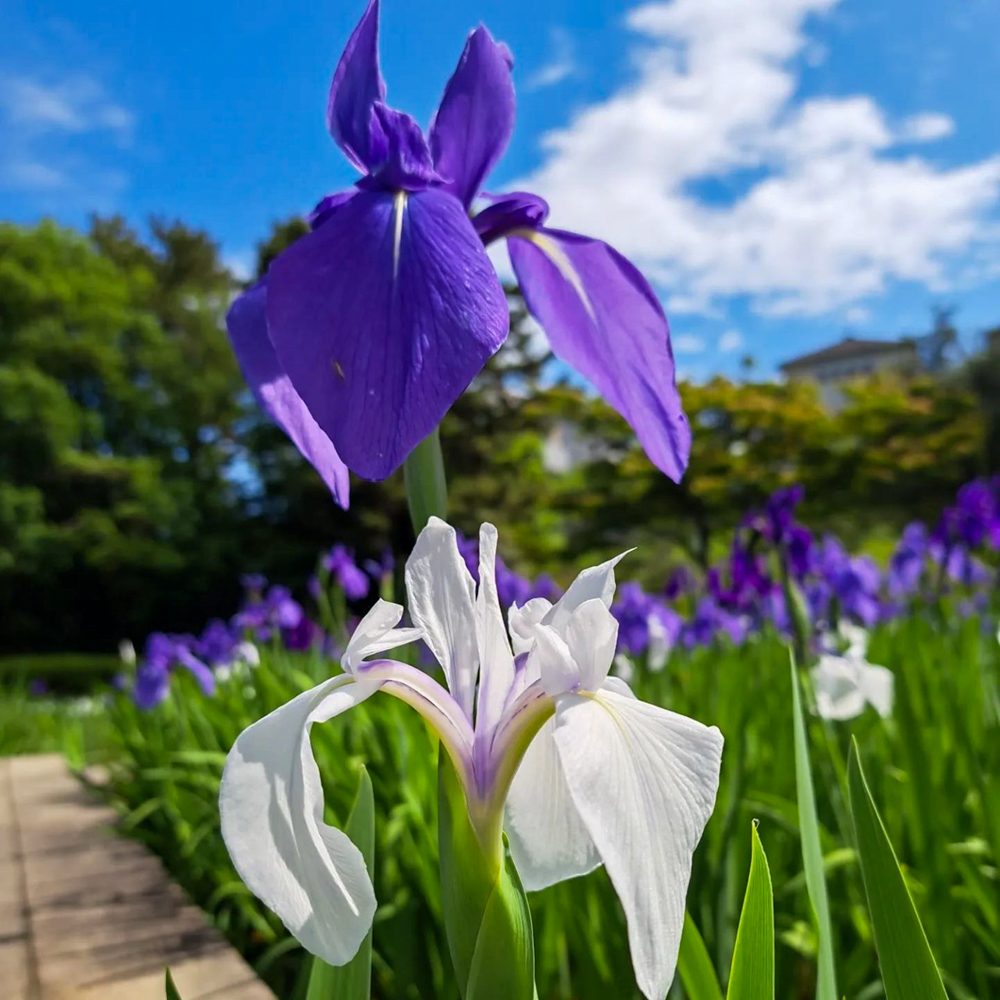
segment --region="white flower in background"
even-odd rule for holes
[[[634,678],[635,672],[635,668],[633,663],[629,656],[625,653],[619,653],[614,657],[613,667],[615,675],[627,683],[631,683]]]
[[[693,853],[715,804],[723,740],[718,730],[636,699],[622,678],[608,677],[616,646],[617,623],[610,612],[617,558],[582,572],[556,605],[539,598],[509,612],[509,636],[498,601],[495,581],[496,529],[481,527],[479,592],[458,550],[454,529],[434,517],[420,535],[405,569],[410,614],[416,628],[396,629],[404,609],[380,600],[358,626],[342,659],[345,672],[304,693],[243,731],[228,757],[220,795],[223,836],[239,874],[307,949],[333,964],[344,964],[355,954],[372,921],[376,902],[361,853],[341,830],[325,825],[322,788],[308,730],[382,691],[409,703],[435,728],[463,785],[470,818],[485,850],[502,851],[502,829],[508,833],[512,856],[527,890],[538,889],[604,864],[625,910],[634,967],[640,988],[650,1000],[662,1000],[674,976]],[[421,670],[377,655],[422,637],[443,668],[447,689]]]
[[[119,644],[118,649],[120,659],[122,663],[128,666],[134,666],[137,661],[136,651],[131,641],[127,639],[122,639]]]
[[[894,676],[887,668],[869,663],[866,659],[869,635],[864,628],[842,620],[837,629],[838,643],[824,643],[827,647],[844,648],[842,653],[828,652],[823,654],[810,673],[815,693],[817,713],[823,718],[840,721],[858,717],[869,704],[883,717],[888,717],[892,711],[894,690]]]

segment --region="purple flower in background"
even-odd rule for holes
[[[891,595],[898,599],[917,593],[926,568],[930,544],[927,529],[922,522],[912,522],[904,528],[900,540],[890,558],[886,578],[887,587]]]
[[[258,642],[267,642],[272,638],[275,629],[292,629],[298,626],[304,614],[302,607],[292,596],[287,587],[276,585],[270,588],[265,597],[248,600],[233,617],[232,622],[233,628],[241,635],[246,632],[252,632]]]
[[[481,26],[471,34],[426,136],[411,117],[388,106],[378,60],[378,0],[372,0],[348,42],[333,77],[327,109],[328,131],[361,175],[353,189],[324,197],[311,216],[312,231],[277,257],[266,277],[234,302],[226,322],[244,374],[264,408],[316,467],[342,506],[348,503],[347,468],[368,479],[385,479],[436,425],[508,335],[507,299],[484,246],[506,237],[513,267],[530,311],[545,329],[555,354],[586,377],[633,428],[653,463],[678,481],[688,461],[691,431],[681,408],[667,323],[658,299],[640,273],[606,243],[543,226],[549,208],[541,198],[520,192],[500,197],[483,194],[482,185],[508,145],[516,116],[510,52]],[[475,213],[479,197],[490,205]]]
[[[227,665],[231,663],[234,656],[234,652],[241,639],[225,622],[218,619],[213,619],[206,626],[198,640],[196,647],[197,654],[201,660],[213,668],[222,665]]]
[[[211,696],[215,690],[215,678],[212,670],[193,653],[191,648],[197,641],[191,636],[168,635],[163,633],[152,633],[147,639],[143,657],[138,664],[133,692],[133,697],[138,707],[144,710],[151,709],[165,700],[169,692],[170,678],[177,665],[187,669],[195,678],[205,695]]]
[[[395,569],[395,558],[390,548],[383,551],[382,556],[378,559],[369,559],[364,561],[364,570],[374,579],[380,581],[389,579],[393,576]]]
[[[680,638],[683,622],[678,614],[644,591],[640,585],[634,582],[622,584],[619,588],[617,598],[610,610],[619,623],[618,649],[632,656],[640,656],[649,652],[651,659],[657,659],[654,669],[662,667],[665,657]]]
[[[690,571],[684,566],[678,566],[671,571],[663,588],[663,594],[667,600],[673,601],[679,597],[692,591],[695,584],[694,578]]]
[[[258,573],[251,573],[240,576],[240,582],[245,592],[246,599],[260,599],[268,583],[266,577]]]
[[[694,614],[690,620],[686,622],[681,633],[681,640],[685,647],[708,646],[726,636],[735,645],[741,645],[747,637],[748,629],[745,619],[723,608],[710,596],[705,596],[699,601]]]
[[[31,696],[36,697],[41,697],[45,695],[49,692],[49,686],[45,680],[40,678],[36,678],[31,680],[28,686],[28,691]]]
[[[338,544],[333,546],[323,559],[323,567],[342,589],[349,600],[360,600],[368,595],[370,588],[370,579],[356,564],[352,553],[342,545]]]
[[[282,638],[285,648],[292,651],[306,651],[324,643],[326,637],[322,629],[303,614],[296,626],[282,629]]]
[[[868,556],[849,556],[838,540],[831,536],[826,536],[819,551],[819,571],[826,580],[842,612],[871,628],[879,619],[881,610],[879,596],[881,574],[875,562]]]

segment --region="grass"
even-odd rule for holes
[[[850,723],[827,723],[809,714],[806,731],[816,790],[819,840],[829,891],[839,995],[856,1000],[874,1000],[882,990],[849,813],[847,762],[852,734],[858,743],[868,781],[953,1000],[984,1000],[1000,994],[1000,778],[1000,647],[980,619],[957,620],[938,607],[884,626],[873,635],[869,658],[894,670],[897,694],[894,716],[884,721],[871,711]],[[125,697],[115,696],[97,716],[75,716],[65,703],[33,702],[21,693],[0,712],[0,745],[6,753],[27,746],[36,737],[52,747],[67,737],[78,759],[96,753],[111,764],[110,794],[130,834],[149,844],[284,999],[301,996],[302,952],[273,916],[252,897],[233,872],[218,832],[217,790],[226,751],[243,727],[329,674],[330,667],[315,656],[265,650],[260,668],[222,684],[215,698],[205,699],[181,670],[169,700],[152,713],[140,713]],[[678,651],[659,675],[640,668],[633,684],[640,697],[718,725],[727,739],[718,804],[697,855],[687,904],[722,983],[730,967],[750,860],[749,824],[756,818],[775,893],[776,997],[809,1000],[815,996],[817,952],[798,827],[792,690],[787,651],[778,637],[765,635],[744,647]],[[376,890],[380,905],[374,929],[374,998],[456,998],[440,917],[436,833],[436,747],[432,736],[414,713],[391,698],[375,697],[353,712],[312,730],[332,822],[345,822],[363,762],[373,782],[376,824]],[[539,1000],[601,1000],[636,997],[621,909],[603,870],[532,896]],[[670,996],[684,997],[678,982]]]

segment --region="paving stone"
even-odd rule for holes
[[[98,802],[68,771],[59,755],[0,759],[0,991],[3,1000],[163,1000],[163,968],[169,964],[184,1000],[275,1000],[271,993],[165,872],[157,858],[141,845],[114,833],[114,812]]]

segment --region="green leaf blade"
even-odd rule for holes
[[[165,969],[165,990],[166,1000],[181,1000],[180,995],[173,981],[169,968]]]
[[[686,912],[683,932],[678,959],[678,972],[689,1000],[723,1000],[722,992],[707,949],[701,935],[690,914]]]
[[[883,978],[886,1000],[912,1000],[915,996],[925,1000],[948,1000],[942,978],[902,874],[894,851],[870,792],[858,755],[856,743],[852,740],[848,773],[849,798],[863,879]]]
[[[334,967],[313,955],[305,1000],[371,1000],[371,972],[372,930],[370,928],[355,957],[344,966]],[[363,855],[370,878],[374,876],[375,833],[374,828],[374,796],[371,780],[366,769],[362,768],[358,791],[344,830]]]
[[[767,860],[754,824],[752,835],[752,855],[750,872],[736,939],[726,1000],[775,1000],[774,916],[772,884]]]
[[[790,662],[793,697],[796,786],[799,817],[799,826],[806,885],[818,933],[817,984],[817,1000],[837,1000],[837,992],[833,950],[833,936],[814,788],[796,662],[793,654]]]

